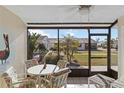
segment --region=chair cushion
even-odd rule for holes
[[[18,76],[15,68],[14,67],[10,67],[6,72],[12,80],[13,84],[14,83],[18,82]]]
[[[95,84],[96,87],[100,87],[100,88],[104,87],[105,89],[105,87],[108,88],[109,88],[111,83],[114,82],[115,79],[109,77],[101,74],[97,74],[95,75],[90,77],[87,79],[91,82],[89,83],[93,82],[91,83]]]

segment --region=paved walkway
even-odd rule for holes
[[[107,66],[92,66],[91,69],[91,71],[107,71]],[[118,71],[118,66],[111,66],[112,69],[116,71]],[[80,68],[88,69],[88,66],[79,66],[81,67],[77,67]]]

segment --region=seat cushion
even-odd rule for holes
[[[14,67],[10,67],[6,72],[9,76],[10,77],[11,77],[13,83],[19,82],[18,81],[18,76],[15,68]]]

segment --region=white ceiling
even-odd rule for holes
[[[121,16],[124,16],[124,6],[118,5],[120,6],[115,5],[117,6],[112,5],[108,6],[95,5],[91,6],[90,11],[86,10],[79,11],[78,8],[80,6],[76,5],[38,5],[40,6],[36,5],[18,6],[20,5],[14,6],[16,5],[10,6],[11,5],[7,6],[3,6],[5,7],[17,15],[26,23],[59,23],[64,22],[62,23],[71,22],[88,22],[88,14],[89,16],[89,21],[92,22],[113,22],[118,18]]]

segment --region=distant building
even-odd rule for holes
[[[49,43],[49,49],[53,48],[56,42],[56,45],[58,43],[58,39],[56,38],[50,38],[48,39]]]
[[[116,38],[111,45],[111,48],[118,49],[118,38]]]
[[[89,45],[88,42],[89,44],[89,39],[87,38],[77,38],[78,41],[79,39],[80,45],[77,49],[81,51],[82,50],[88,50]],[[93,50],[97,50],[97,42],[95,40],[91,39],[91,49]]]
[[[50,49],[54,47],[55,43],[58,43],[58,39],[56,38],[49,38],[46,36],[42,36],[38,38],[38,42],[41,43],[43,43],[47,49]],[[77,38],[75,39],[79,40],[80,44],[78,48],[76,49],[80,51],[84,50],[88,50],[88,38]],[[91,49],[96,50],[97,50],[97,42],[95,40],[91,39]],[[63,38],[59,38],[60,42],[64,39]]]

